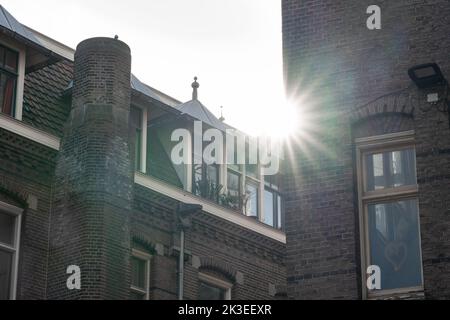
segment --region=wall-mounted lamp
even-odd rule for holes
[[[439,85],[442,85],[446,83],[446,81],[439,67],[436,63],[429,63],[425,64],[419,65],[413,67],[408,70],[408,73],[413,82],[421,89],[424,89]]]
[[[440,86],[446,87],[446,92],[441,100],[439,97],[439,94],[435,92],[427,94],[427,102],[431,104],[437,104],[441,101],[443,102],[443,106],[442,110],[438,105],[437,109],[442,112],[448,112],[449,122],[449,128],[450,126],[450,104],[449,95],[450,89],[449,85],[447,81],[443,75],[439,67],[436,63],[428,63],[415,66],[409,69],[408,73],[412,81],[416,84],[419,89],[427,89]]]

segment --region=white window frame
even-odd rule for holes
[[[247,185],[250,184],[256,187],[257,199],[257,217],[259,221],[263,222],[264,220],[264,212],[262,211],[263,207],[263,200],[262,195],[263,195],[261,187],[264,182],[264,178],[261,174],[261,170],[258,170],[258,177],[254,177],[247,175],[247,171],[244,164],[243,169],[243,173],[242,177],[243,177],[242,181],[244,186],[243,188],[243,192],[246,193],[247,191]],[[246,208],[242,208],[247,216],[254,217],[245,212]]]
[[[0,211],[6,214],[11,215],[15,217],[15,226],[14,241],[13,246],[7,245],[0,242],[0,249],[13,253],[13,260],[11,268],[12,272],[11,274],[10,293],[10,299],[15,301],[17,293],[17,285],[18,273],[20,249],[20,234],[22,221],[22,217],[23,209],[16,207],[6,203],[0,201]]]
[[[137,104],[132,104],[132,107],[136,108],[141,110],[141,143],[140,147],[141,151],[140,158],[140,168],[138,168],[138,171],[144,174],[146,173],[147,167],[147,136],[148,112],[148,108],[146,107],[141,106]]]
[[[0,39],[0,44],[8,48],[17,52],[18,54],[18,71],[16,88],[15,111],[14,118],[17,120],[22,121],[23,115],[23,107],[24,85],[25,80],[26,58],[26,47],[23,45],[5,38]]]
[[[238,170],[229,167],[227,163],[228,151],[225,143],[223,153],[223,163],[217,165],[219,182],[223,187],[223,192],[225,195],[228,191],[227,179],[228,171],[240,175],[240,182],[241,196],[245,194],[247,181],[252,181],[257,187],[257,194],[258,200],[257,205],[258,217],[258,221],[265,225],[264,206],[265,177],[263,174],[263,168],[258,160],[258,170],[256,178],[246,174],[246,164],[238,164],[239,168]],[[147,124],[149,113],[148,108],[134,103],[133,106],[142,110],[142,119],[141,156],[141,169],[136,171],[139,173],[146,174],[147,164],[146,165],[148,149],[147,151]],[[186,186],[184,190],[191,193],[193,192],[193,182],[194,178],[193,171],[193,139],[195,138],[191,131],[192,138],[188,143],[188,149],[189,164],[186,165]],[[245,214],[245,207],[241,208],[242,214]],[[280,215],[283,211],[283,206],[282,204]],[[275,227],[268,225],[268,227],[276,229]]]
[[[275,214],[274,217],[274,226],[270,226],[276,229],[281,230],[283,229],[282,213],[284,208],[283,207],[283,196],[281,193],[280,187],[278,184],[276,189],[271,184],[270,186],[266,184],[264,179],[264,183],[262,192],[263,198],[265,195],[266,191],[270,192],[273,196],[273,202],[277,202],[276,203],[276,207],[275,208],[274,203],[272,203],[273,210],[276,210],[277,214],[276,215],[276,222],[275,219]],[[265,212],[263,212],[262,219],[262,221],[265,221]],[[267,205],[264,200],[261,200],[263,206]]]
[[[421,263],[421,285],[416,287],[394,289],[388,290],[381,290],[374,292],[370,292],[366,286],[367,276],[366,270],[370,264],[370,247],[368,219],[368,206],[371,204],[389,201],[396,201],[416,199],[418,202],[418,184],[384,189],[366,192],[367,180],[367,173],[364,156],[368,154],[379,153],[410,148],[415,149],[414,131],[407,131],[402,132],[355,139],[358,193],[359,227],[361,234],[360,238],[362,277],[362,291],[364,299],[373,298],[395,294],[423,291],[423,266]],[[421,245],[420,214],[419,215],[418,231],[419,241]],[[422,249],[420,244],[420,260],[422,262]]]
[[[145,295],[145,300],[149,300],[150,298],[150,282],[151,262],[152,256],[149,254],[136,249],[132,249],[132,257],[145,261],[146,269],[146,282],[145,287],[146,285],[145,291],[140,288],[130,285],[130,289],[134,292]]]
[[[207,274],[199,272],[198,276],[199,282],[202,282],[212,286],[216,287],[225,291],[225,300],[231,300],[231,293],[233,286],[233,284],[229,282],[219,279]]]

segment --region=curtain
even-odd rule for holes
[[[11,78],[6,81],[5,86],[3,100],[2,112],[4,113],[12,116],[12,111],[14,91],[15,83],[15,79]]]

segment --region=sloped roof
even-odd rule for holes
[[[0,28],[4,28],[30,42],[35,44],[49,52],[54,52],[67,60],[59,62],[27,75],[25,83],[26,86],[24,94],[24,121],[28,122],[34,126],[51,132],[59,136],[61,135],[63,125],[68,112],[61,103],[61,93],[67,90],[71,90],[73,86],[73,58],[74,50],[43,35],[23,25],[19,22],[0,4]],[[186,114],[211,126],[223,131],[231,127],[222,122],[199,101],[196,99],[183,103],[155,89],[140,81],[137,77],[131,74],[131,88],[136,91],[144,95],[162,103],[178,111],[182,114]]]
[[[19,35],[27,40],[28,40],[42,46],[41,42],[26,28],[20,23],[1,5],[0,6],[0,26],[9,30],[18,35]]]
[[[164,104],[177,110],[176,106],[180,105],[181,102],[155,89],[140,81],[135,75],[131,74],[131,87],[132,89]],[[73,86],[73,79],[68,84],[64,91],[72,90]]]
[[[175,107],[181,103],[181,102],[155,89],[151,87],[140,81],[137,77],[132,74],[131,77],[131,88],[145,95],[163,103],[171,107]]]
[[[208,124],[213,127],[223,131],[227,130],[227,126],[222,122],[211,112],[197,99],[193,99],[176,107],[183,114],[187,114],[203,122]]]
[[[23,121],[37,128],[55,135],[61,137],[64,125],[70,112],[70,105],[64,102],[61,94],[73,77],[73,66],[71,62],[63,60],[26,75],[25,82],[23,112]]]

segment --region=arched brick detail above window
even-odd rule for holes
[[[232,282],[236,282],[237,280],[238,271],[234,269],[231,265],[219,259],[212,257],[200,257],[199,271],[204,271],[208,272],[208,271],[212,272],[217,273],[225,277]]]
[[[414,98],[412,95],[410,90],[406,89],[400,91],[388,94],[371,101],[364,105],[353,108],[350,112],[349,117],[352,124],[358,123],[362,120],[373,117],[385,114],[398,114],[413,117],[415,109]]]

